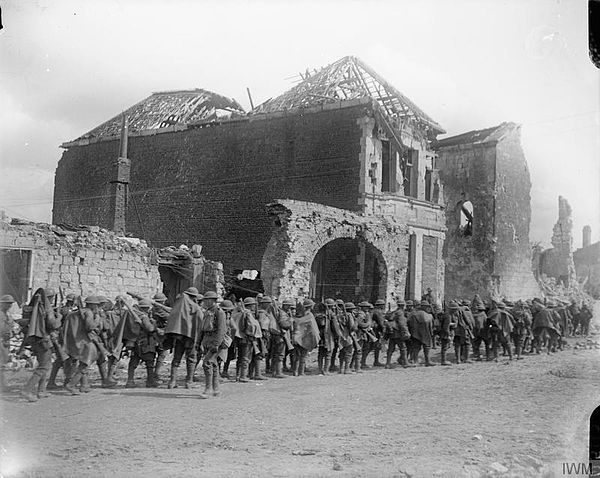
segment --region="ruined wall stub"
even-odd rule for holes
[[[540,267],[542,273],[549,277],[552,277],[568,286],[576,277],[575,265],[573,257],[572,210],[566,198],[559,196],[558,201],[558,219],[553,228],[553,234],[551,240],[553,248],[545,251],[542,254]]]
[[[533,297],[539,293],[539,288],[531,270],[531,250],[529,241],[530,207],[530,196],[531,183],[526,161],[520,145],[520,127],[512,123],[504,123],[498,127],[468,133],[439,141],[435,147],[438,154],[437,162],[444,191],[447,230],[444,252],[446,266],[445,277],[446,298],[471,299],[476,292],[483,297],[502,296],[512,299]],[[472,206],[472,229],[468,232],[461,224],[462,207],[469,202]]]
[[[409,235],[407,225],[389,218],[363,216],[348,211],[312,203],[289,200],[281,200],[266,207],[274,219],[275,226],[263,259],[261,273],[266,293],[278,298],[290,297],[295,298],[308,296],[312,263],[318,251],[329,242],[341,238],[359,238],[372,245],[380,252],[386,267],[386,301],[390,302],[396,297],[403,297],[404,293]]]

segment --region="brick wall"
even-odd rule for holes
[[[317,202],[336,207],[354,210],[358,209],[359,163],[361,132],[357,119],[371,112],[364,104],[351,107],[304,114],[295,114],[228,122],[219,125],[154,135],[130,137],[128,155],[131,160],[131,179],[127,215],[127,231],[157,247],[181,243],[202,243],[206,255],[223,261],[226,273],[233,268],[258,269],[272,228],[264,206],[278,197]],[[65,151],[57,169],[53,222],[106,224],[108,182],[118,154],[118,141],[110,141],[81,146],[74,146]]]
[[[99,294],[112,298],[119,294],[124,294],[128,291],[136,292],[142,295],[150,295],[162,289],[153,252],[143,242],[119,238],[109,232],[102,232],[96,228],[75,232],[67,231],[56,226],[40,224],[12,225],[2,221],[0,225],[0,249],[24,249],[32,254],[31,289],[35,290],[40,287],[53,287],[57,292],[61,286],[65,293],[72,292],[83,296]],[[5,291],[8,285],[4,284]]]

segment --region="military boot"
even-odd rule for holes
[[[349,366],[349,360],[346,356],[343,361],[343,367],[341,365],[341,370],[343,369],[343,374],[347,374],[350,373]]]
[[[146,387],[147,388],[156,388],[159,386],[156,380],[156,376],[154,366],[154,361],[149,361],[145,363],[147,372]]]
[[[125,388],[136,388],[136,385],[134,379],[134,374],[137,367],[137,362],[132,359],[130,359],[128,366],[128,376]]]
[[[409,368],[409,365],[407,361],[407,352],[406,350],[401,348],[400,351],[400,362],[402,367],[405,368]]]
[[[461,362],[461,350],[460,346],[455,346],[454,348],[456,360],[456,364],[460,364]]]
[[[56,379],[58,372],[63,365],[65,363],[59,360],[55,360],[52,365],[51,371],[49,377],[47,385],[47,389],[50,390],[57,390],[60,388],[56,383]]]
[[[286,378],[284,374],[283,373],[283,365],[280,359],[273,362],[274,369],[274,373],[273,377],[276,378],[280,379],[282,378]]]
[[[298,359],[297,359],[293,361],[292,366],[292,370],[293,376],[298,376],[299,370],[299,365],[300,363]]]
[[[450,366],[452,365],[451,362],[447,361],[446,356],[447,358],[447,349],[446,349],[442,347],[441,354],[441,365],[444,366]]]
[[[218,370],[213,369],[212,386],[213,392],[213,396],[217,397],[221,395],[220,386],[220,379],[219,375]]]
[[[37,397],[40,399],[49,397],[50,395],[46,390],[47,386],[47,382],[46,373],[44,373],[40,378],[37,391]]]
[[[262,376],[261,367],[262,361],[259,357],[254,360],[255,367],[254,365],[254,374],[253,379],[256,380],[269,380],[263,374]]]
[[[343,374],[344,372],[344,366],[345,360],[342,358],[340,358],[339,361],[339,365],[338,374]]]
[[[362,352],[360,359],[360,365],[359,369],[367,369],[371,368],[366,364],[367,356],[368,358],[368,353],[366,350]]]
[[[164,366],[163,358],[160,356],[158,356],[155,363],[154,368],[154,381],[157,385],[158,386],[162,383],[160,377],[162,370]]]
[[[241,364],[240,369],[239,382],[241,383],[245,383],[249,382],[248,376],[249,364],[248,360],[243,358]]]
[[[178,365],[171,364],[170,378],[168,383],[167,386],[168,389],[177,388],[177,373]]]
[[[522,359],[521,354],[521,347],[519,343],[517,341],[517,344],[515,346],[515,353],[517,361]]]
[[[298,369],[298,374],[296,375],[300,376],[304,375],[305,371],[305,362],[302,358],[299,362]]]
[[[323,375],[328,375],[330,374],[329,370],[330,364],[330,359],[324,357],[323,362],[324,363],[323,368]]]
[[[64,388],[72,395],[79,395],[80,393],[78,389],[79,384],[82,378],[81,369],[77,368],[74,373],[70,376],[69,381],[65,384]]]
[[[354,372],[357,373],[362,373],[361,366],[361,358],[358,353],[356,355],[354,358]]]
[[[91,392],[91,388],[89,380],[89,376],[87,370],[82,372],[81,385],[79,390],[83,393],[87,393]]]
[[[424,346],[423,349],[424,350],[425,366],[429,367],[431,366],[435,366],[436,364],[431,362],[430,359],[430,347],[426,346]]]
[[[507,352],[509,359],[509,361],[512,361],[513,354],[512,353],[512,347],[510,343],[506,346]]]
[[[113,388],[118,384],[110,375],[108,365],[106,361],[99,365],[100,375],[102,379],[102,388]],[[112,368],[111,371],[112,373]]]
[[[205,387],[204,391],[199,395],[199,398],[204,399],[208,399],[212,393],[213,389],[213,370],[212,366],[205,366],[204,368]]]
[[[377,350],[374,350],[374,361],[373,366],[376,367],[382,367],[385,365],[379,361],[380,354],[380,350],[379,349],[375,349]]]
[[[324,357],[320,356],[318,358],[318,371],[319,375],[324,375],[323,364],[323,358]]]
[[[472,361],[470,359],[470,344],[468,343],[463,346],[463,362],[466,363],[472,363]]]
[[[26,399],[30,402],[35,402],[38,400],[37,393],[37,389],[41,376],[38,372],[34,372],[21,391],[20,396]]]
[[[388,344],[388,347],[386,355],[386,361],[385,368],[388,369],[393,369],[396,367],[395,366],[392,362],[393,350]]]
[[[186,361],[186,373],[185,388],[188,389],[192,389],[193,387],[193,381],[194,373],[196,366],[196,365],[195,361]],[[206,376],[205,379],[206,381]]]

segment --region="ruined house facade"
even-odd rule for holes
[[[444,253],[446,264],[445,291],[449,297],[469,297],[476,293],[484,297],[528,298],[538,295],[540,291],[531,268],[531,248],[529,240],[531,182],[526,160],[521,147],[520,136],[520,126],[513,123],[504,123],[496,127],[474,131],[443,139],[435,143],[440,178],[444,187],[447,229]]]
[[[244,270],[258,270],[266,293],[275,297],[340,297],[346,300],[402,297],[417,300],[429,287],[439,300],[444,294],[444,259],[447,219],[444,208],[444,193],[432,144],[443,128],[356,57],[346,57],[312,74],[282,96],[269,100],[246,114],[236,101],[202,90],[156,93],[124,112],[126,125],[120,115],[67,144],[56,171],[53,223],[96,224],[143,238],[154,247],[181,243],[202,244],[204,255],[223,261],[225,278]],[[511,257],[521,260],[520,249]],[[501,269],[486,268],[489,275]],[[527,233],[519,226],[516,234]],[[452,167],[447,161],[446,176]]]

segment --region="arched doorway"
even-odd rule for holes
[[[312,263],[310,282],[310,295],[318,300],[322,300],[328,297],[336,299],[340,298],[346,301],[359,301],[366,300],[374,303],[377,299],[386,297],[387,268],[381,252],[371,244],[360,238],[339,238],[325,244],[317,253]]]

